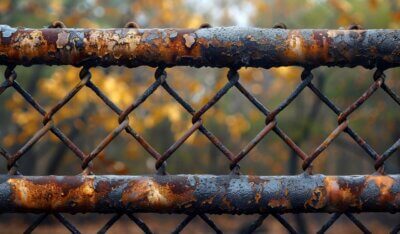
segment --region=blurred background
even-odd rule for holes
[[[103,28],[122,27],[129,21],[137,22],[142,28],[197,28],[203,23],[209,23],[213,26],[230,26],[234,25],[271,28],[277,22],[285,23],[289,29],[306,28],[345,28],[351,24],[361,24],[365,29],[386,28],[397,29],[400,25],[400,0],[221,0],[217,1],[205,0],[138,0],[134,1],[72,0],[32,1],[0,0],[0,24],[37,28],[46,27],[55,20],[61,20],[68,27]],[[118,125],[116,115],[90,90],[85,88],[54,116],[55,123],[87,154],[111,131]],[[234,88],[203,116],[203,122],[231,151],[238,152],[262,129],[265,117]],[[160,87],[147,101],[131,114],[131,126],[162,153],[191,126],[191,116]],[[278,116],[279,126],[307,153],[311,153],[337,125],[337,116],[328,108],[309,90],[305,89],[294,102]],[[366,103],[350,116],[350,126],[380,154],[400,138],[400,108],[383,90],[378,90]],[[34,98],[48,110],[67,94],[78,81],[79,68],[68,66],[16,67],[19,83],[32,94]],[[42,117],[13,90],[9,88],[0,98],[0,145],[10,152],[16,152],[42,125]],[[173,155],[168,161],[167,171],[172,174],[228,174],[229,163],[219,150],[200,132],[195,132]],[[80,173],[80,160],[52,134],[46,134],[20,161],[20,171],[26,175],[74,175]],[[92,68],[92,79],[122,110],[132,103],[153,81],[154,68],[144,67],[129,69],[122,67]],[[99,174],[151,174],[155,172],[153,158],[130,136],[123,132],[94,161],[94,173]],[[267,70],[261,69],[244,68],[239,71],[242,83],[269,109],[273,109],[292,92],[300,80],[301,67],[282,67]],[[314,69],[314,84],[338,106],[343,109],[355,101],[371,84],[373,71],[362,68],[323,68]],[[262,175],[298,174],[302,172],[298,158],[274,133],[267,135],[240,164],[243,174]],[[226,82],[227,69],[175,67],[167,70],[169,83],[197,110],[204,105]],[[341,134],[314,163],[314,172],[326,174],[370,174],[374,172],[373,161],[347,134]],[[399,214],[358,214],[359,218],[376,233],[387,233],[400,219]],[[300,232],[316,232],[331,215],[326,214],[288,215],[287,219]],[[169,233],[185,216],[153,215],[140,215],[156,233]],[[35,215],[16,215],[2,214],[0,218],[0,233],[22,232]],[[82,215],[66,216],[84,232],[93,233],[101,227],[111,215]],[[212,216],[219,227],[230,234],[247,226],[256,216],[225,216]],[[400,69],[386,70],[388,86],[400,94]],[[343,216],[328,232],[334,233],[339,231],[350,232],[357,231],[356,227]],[[135,225],[127,219],[122,219],[111,229],[111,233],[136,232]],[[39,228],[37,232],[67,233],[61,225],[49,219]],[[400,153],[396,152],[387,162],[386,172],[398,175],[400,167]],[[269,218],[259,230],[261,232],[280,233],[285,232],[277,221]],[[202,233],[210,231],[201,220],[196,220],[184,230],[193,233]],[[6,161],[0,158],[0,173],[6,173]],[[0,70],[2,75],[5,69],[4,65]]]

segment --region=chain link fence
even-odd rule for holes
[[[400,209],[400,176],[385,174],[385,163],[400,146],[400,138],[384,152],[378,152],[350,127],[352,113],[365,103],[380,88],[400,106],[400,97],[385,82],[385,69],[400,66],[400,32],[396,30],[362,30],[356,27],[345,30],[287,30],[282,24],[272,29],[240,28],[212,28],[207,24],[196,30],[182,29],[140,29],[132,23],[121,29],[68,29],[60,22],[55,22],[51,28],[37,29],[13,28],[5,25],[1,25],[0,50],[0,63],[6,67],[3,82],[0,86],[0,96],[6,89],[13,89],[43,117],[43,127],[38,131],[16,152],[10,152],[0,146],[0,154],[6,159],[8,174],[0,176],[0,209],[2,213],[17,212],[42,213],[26,230],[27,234],[34,231],[47,216],[52,215],[72,233],[79,233],[79,229],[65,218],[61,213],[116,213],[100,230],[104,234],[121,216],[126,215],[145,233],[152,233],[151,228],[135,215],[142,212],[187,214],[185,218],[172,233],[179,233],[198,215],[216,234],[223,231],[210,219],[209,214],[259,214],[259,218],[249,225],[245,232],[252,233],[269,217],[276,219],[289,233],[296,233],[295,228],[281,215],[285,213],[333,213],[330,219],[320,227],[319,233],[325,233],[343,214],[363,232],[369,233],[367,226],[356,218],[355,212],[384,212],[397,213]],[[114,113],[119,125],[111,132],[90,152],[83,152],[52,120],[82,89],[89,89]],[[140,136],[128,117],[158,89],[163,89],[192,116],[192,126],[164,152],[157,151],[150,140]],[[203,125],[203,117],[228,91],[236,88],[265,118],[265,125],[253,139],[239,152],[233,152],[224,145],[224,141]],[[337,117],[337,126],[319,146],[308,155],[279,127],[279,115],[306,89],[311,90]],[[25,89],[18,82],[15,66],[35,64],[58,65],[70,65],[82,67],[75,85],[66,96],[50,109],[46,109]],[[91,80],[93,66],[123,65],[130,68],[145,65],[155,67],[154,82],[135,100],[125,110],[118,106]],[[124,131],[135,139],[155,160],[155,174],[144,176],[110,176],[96,175],[93,166],[99,154]],[[75,176],[24,176],[19,172],[18,161],[46,134],[54,134],[81,162],[82,173]],[[302,66],[301,80],[293,92],[274,109],[270,110],[242,84],[238,71],[242,67],[257,67],[266,68],[291,65]],[[322,66],[352,67],[358,65],[375,69],[369,88],[347,108],[341,109],[313,84],[313,69]],[[218,176],[208,175],[172,175],[168,173],[167,162],[194,132],[201,132],[225,157],[231,174]],[[296,176],[249,176],[241,174],[240,163],[267,134],[275,134],[301,159],[303,173]],[[168,83],[168,69],[174,66],[196,66],[229,67],[226,84],[210,98],[207,103],[197,110]],[[371,175],[349,176],[327,176],[313,173],[313,163],[340,134],[347,134],[370,158],[376,172]],[[400,231],[400,223],[392,229],[392,234]]]

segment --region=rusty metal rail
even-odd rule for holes
[[[365,176],[334,176],[312,175],[286,176],[236,176],[188,175],[156,175],[152,176],[56,176],[41,177],[7,176],[0,177],[0,192],[3,198],[0,202],[0,210],[6,210],[12,212],[28,212],[41,213],[50,211],[74,213],[83,212],[113,213],[117,212],[130,213],[145,212],[194,214],[199,213],[222,214],[251,214],[309,212],[400,212],[400,175],[386,176],[377,175]]]
[[[385,69],[400,66],[400,30],[362,30],[355,28],[351,30],[289,30],[281,28],[264,29],[231,27],[221,28],[204,27],[199,29],[140,29],[134,24],[129,24],[127,28],[109,29],[70,29],[59,22],[53,24],[51,28],[37,29],[15,28],[0,24],[0,65],[6,65],[5,80],[0,86],[0,96],[6,89],[12,89],[20,94],[43,118],[43,127],[27,141],[25,145],[15,152],[10,152],[0,146],[0,153],[7,161],[8,175],[0,175],[0,213],[19,212],[44,213],[26,230],[31,233],[50,213],[74,234],[80,231],[59,213],[97,212],[104,213],[116,213],[99,232],[105,233],[124,213],[145,232],[150,233],[151,229],[133,214],[138,212],[183,213],[189,215],[176,228],[174,232],[178,233],[198,215],[217,233],[222,232],[206,214],[260,214],[259,218],[247,228],[248,233],[255,231],[270,214],[291,233],[297,232],[282,215],[283,213],[316,212],[335,213],[319,231],[324,233],[344,213],[362,232],[369,233],[368,228],[354,216],[352,212],[389,212],[396,213],[400,211],[400,175],[386,175],[384,164],[400,147],[400,138],[382,154],[377,152],[349,126],[350,116],[380,88],[400,106],[400,98],[385,82]],[[92,152],[84,152],[58,128],[52,119],[83,87],[92,91],[114,112],[119,124]],[[230,89],[236,89],[265,116],[265,125],[255,137],[238,153],[231,152],[202,122],[203,115],[221,99]],[[192,116],[192,126],[164,152],[159,152],[130,125],[128,116],[158,89],[163,89]],[[311,154],[306,154],[278,125],[279,114],[305,89],[310,89],[338,118],[338,125],[331,133]],[[29,66],[34,64],[57,65],[70,65],[82,67],[75,87],[53,107],[47,110],[25,89],[18,82],[15,67],[19,65]],[[123,131],[134,137],[155,161],[155,176],[107,176],[95,175],[92,166],[99,154]],[[266,68],[284,66],[300,66],[304,67],[298,87],[276,108],[271,111],[252,95],[241,83],[238,69],[245,66]],[[106,66],[121,65],[128,67],[155,66],[154,83],[124,110],[113,103],[91,79],[91,68],[95,66]],[[48,133],[53,134],[72,151],[81,162],[82,174],[75,176],[23,176],[18,170],[18,162],[38,140]],[[223,176],[201,175],[168,175],[166,163],[178,148],[196,131],[200,132],[224,154],[231,173]],[[357,65],[376,69],[369,88],[350,106],[341,110],[313,84],[313,69],[322,66],[352,67]],[[239,164],[267,134],[276,134],[302,161],[303,174],[296,176],[251,176],[241,175]],[[203,106],[196,111],[167,81],[167,68],[180,65],[200,67],[205,66],[229,68],[226,84]],[[372,175],[342,176],[313,175],[312,164],[319,156],[340,134],[348,134],[366,153],[377,171]],[[393,233],[400,231],[400,224],[393,228]]]
[[[400,52],[400,30],[323,30],[305,29],[297,30],[248,28],[238,27],[187,29],[148,29],[128,28],[106,29],[72,29],[66,28],[38,29],[12,28],[6,25],[1,25],[2,36],[0,43],[0,64],[30,65],[35,64],[89,66],[94,65],[99,66],[122,65],[130,67],[134,67],[143,65],[168,67],[182,65],[186,66],[237,67],[259,67],[268,68],[276,66],[288,66],[295,65],[307,67],[330,66],[346,66],[351,67],[359,65],[369,68],[378,67],[392,67],[400,65],[400,60],[398,56]]]

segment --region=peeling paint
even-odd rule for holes
[[[42,45],[42,44],[46,44],[46,42],[43,37],[42,32],[38,30],[35,30],[29,33],[25,34],[23,34],[19,39],[19,47],[32,50],[35,48],[33,47],[38,47]]]
[[[175,39],[173,38],[177,37],[178,34],[177,31],[174,30],[169,33],[171,34],[169,34],[171,39]]]
[[[195,42],[195,34],[191,33],[192,34],[184,34],[183,37],[185,40],[185,45],[187,48],[191,48]]]
[[[67,32],[63,31],[59,33],[58,36],[56,43],[57,44],[57,48],[60,49],[67,45],[69,41],[69,35],[71,35]]]
[[[15,33],[17,30],[17,28],[14,28],[7,25],[0,25],[0,30],[2,34],[2,37],[7,38],[7,37],[11,37],[13,33]]]

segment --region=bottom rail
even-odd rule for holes
[[[2,175],[0,179],[0,213],[15,212],[58,212],[79,213],[92,212],[107,213],[124,212],[187,213],[235,214],[305,212],[400,212],[400,175],[331,176],[317,175],[275,176],[243,176],[227,175],[223,176],[205,175],[127,176],[8,176]]]

